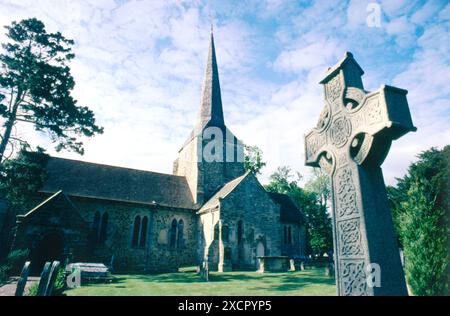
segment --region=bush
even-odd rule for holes
[[[57,296],[61,296],[66,289],[66,272],[65,267],[60,267],[57,273],[57,277],[56,277],[53,291],[52,295]]]
[[[15,250],[9,253],[5,261],[0,264],[0,284],[5,283],[11,275],[15,274],[19,274],[29,254],[29,249],[22,249],[20,250]]]
[[[29,290],[27,295],[30,296],[37,296],[39,284],[37,281],[36,283],[31,286]]]
[[[433,148],[420,154],[418,161],[410,166],[404,178],[398,180],[397,186],[388,189],[392,206],[394,220],[404,252],[406,278],[414,295],[449,295],[450,257],[449,247],[450,243],[450,202],[449,198],[450,182],[450,145],[441,150]]]
[[[11,266],[10,275],[15,274],[20,274],[21,271],[25,262],[29,255],[30,251],[27,249],[18,249],[20,250],[15,250],[9,253],[6,260],[9,265]]]
[[[9,266],[5,264],[0,266],[0,285],[4,284],[8,280],[10,267]]]

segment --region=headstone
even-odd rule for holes
[[[300,270],[303,271],[305,270],[305,262],[303,261],[301,261],[300,266]]]
[[[208,282],[209,280],[209,270],[207,266],[205,268],[204,266],[201,273],[201,277],[204,281]]]
[[[28,278],[30,270],[30,263],[29,261],[25,262],[25,263],[21,272],[21,274],[16,287],[15,296],[23,296],[24,291]]]
[[[51,296],[52,294],[58,272],[59,271],[60,263],[59,261],[53,261],[47,285],[45,296]]]
[[[109,271],[112,272],[113,272],[113,269],[115,260],[115,256],[113,255],[112,254],[109,266]]]
[[[333,277],[334,273],[334,268],[333,263],[329,262],[331,263],[327,263],[325,267],[325,275],[329,277]]]
[[[296,271],[295,264],[295,263],[294,259],[290,259],[289,262],[290,266],[289,271]]]
[[[208,257],[206,256],[203,261],[200,268],[200,278],[205,281],[208,282],[209,280],[209,272],[208,261]]]
[[[324,85],[325,104],[316,127],[305,136],[306,165],[323,168],[331,176],[335,269],[338,295],[407,295],[406,287],[384,183],[381,166],[389,150],[392,141],[411,131],[415,131],[411,118],[406,97],[407,91],[386,85],[373,92],[364,91],[361,77],[364,72],[354,59],[351,53],[347,53],[342,61],[335,66],[329,69],[325,77],[320,83]],[[376,271],[380,268],[381,287],[372,286],[378,282],[367,282],[368,278],[373,277],[372,271]]]
[[[41,273],[38,287],[37,296],[45,296],[47,288],[49,278],[52,265],[52,263],[50,262],[46,262],[43,269]]]

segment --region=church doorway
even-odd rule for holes
[[[54,233],[49,233],[44,236],[36,248],[32,260],[32,275],[39,275],[41,272],[46,261],[51,261],[56,260],[61,261],[63,257],[64,243],[62,238],[60,234]]]

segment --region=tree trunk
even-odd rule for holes
[[[16,120],[17,111],[20,103],[20,95],[18,95],[18,97],[15,102],[5,125],[5,130],[0,143],[0,163],[3,162],[4,154],[11,135],[12,129]]]

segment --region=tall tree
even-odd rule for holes
[[[450,194],[450,146],[446,146],[443,150],[433,148],[420,154],[419,159],[416,163],[411,164],[406,175],[398,181],[397,186],[388,188],[389,197],[392,205],[394,220],[405,255],[405,263],[406,277],[413,293],[417,295],[449,295],[450,267]]]
[[[292,169],[288,166],[279,166],[276,171],[272,173],[269,177],[270,182],[265,187],[268,191],[286,194],[290,194],[295,191],[299,189],[299,183],[302,178],[301,174],[297,171],[295,175],[292,174]]]
[[[23,147],[15,158],[7,160],[0,165],[0,195],[6,198],[11,209],[14,209],[16,213],[21,213],[33,206],[33,201],[37,196],[36,194],[45,182],[47,176],[45,170],[45,166],[48,160],[48,156],[43,149],[38,147],[37,151],[31,151]]]
[[[305,190],[316,193],[319,196],[321,205],[327,208],[331,193],[330,180],[329,175],[325,173],[322,169],[318,168],[314,168],[312,177],[306,182],[305,186]]]
[[[263,162],[262,151],[259,147],[255,146],[245,145],[244,148],[244,167],[246,171],[249,171],[255,174],[260,174],[260,170],[267,164]]]
[[[0,259],[5,255],[10,248],[10,242],[12,238],[13,228],[18,214],[23,214],[34,206],[38,200],[37,192],[45,182],[47,175],[45,171],[48,155],[44,153],[44,150],[38,147],[36,152],[23,147],[13,159],[8,159],[0,164],[0,195],[2,202],[6,202],[6,216],[3,223],[0,223]]]
[[[3,50],[0,55],[0,118],[3,122],[0,137],[0,163],[4,159],[8,144],[21,146],[26,143],[25,139],[18,138],[13,132],[14,127],[20,122],[32,124],[37,131],[43,131],[48,133],[51,139],[56,145],[56,150],[68,149],[83,154],[83,143],[76,138],[82,136],[90,137],[103,132],[103,128],[96,125],[93,112],[86,107],[78,106],[76,101],[71,95],[75,82],[70,72],[69,63],[74,57],[72,50],[73,40],[65,38],[60,32],[52,33],[47,32],[43,23],[34,18],[17,21],[6,27],[7,31],[6,35],[8,39],[7,43],[2,44]]]

